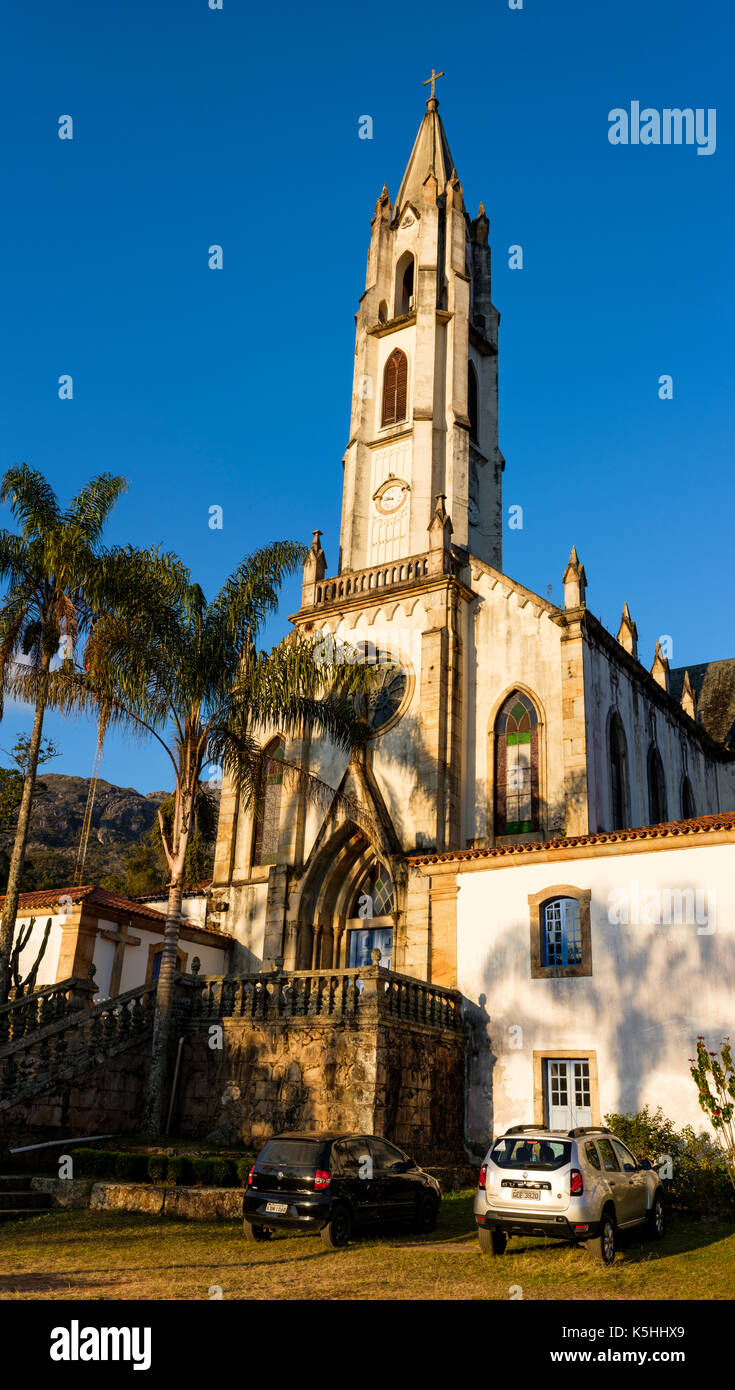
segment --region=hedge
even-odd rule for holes
[[[253,1158],[249,1156],[236,1160],[218,1155],[198,1156],[158,1153],[150,1154],[79,1147],[71,1150],[74,1177],[109,1178],[142,1182],[221,1187],[246,1186]]]

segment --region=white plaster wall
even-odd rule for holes
[[[684,775],[688,776],[692,786],[697,815],[711,814],[721,809],[715,765],[706,757],[696,739],[691,738],[673,714],[668,715],[652,704],[642,686],[632,681],[626,669],[612,663],[604,650],[585,644],[585,706],[588,761],[589,833],[612,829],[608,748],[608,720],[612,710],[617,709],[624,728],[627,747],[630,812],[629,825],[648,825],[651,819],[648,798],[647,762],[652,719],[656,743],[663,762],[667,799],[667,819],[678,819],[682,816],[681,788]]]
[[[263,963],[268,882],[267,878],[250,884],[229,885],[226,892],[229,908],[224,918],[224,928],[233,938],[229,967],[234,975],[251,973],[260,969]],[[202,973],[205,973],[204,957],[200,955],[202,962]],[[221,966],[211,973],[223,973]]]
[[[52,925],[44,956],[39,967],[37,982],[37,988],[56,982],[62,935],[62,926],[65,919],[61,914],[54,915],[40,910],[36,913],[17,918],[15,941],[21,929],[26,930],[33,915],[36,919],[30,938],[19,958],[20,978],[27,976],[33,966],[42,942],[47,922],[51,916]]]
[[[561,664],[561,628],[549,618],[547,610],[505,582],[495,583],[494,576],[473,566],[471,583],[481,596],[475,608],[474,641],[467,641],[466,651],[475,685],[473,726],[467,725],[467,765],[469,772],[465,788],[465,839],[492,836],[493,827],[488,815],[488,740],[500,703],[518,685],[533,695],[544,723],[540,751],[540,787],[546,834],[561,834],[564,829],[564,785]]]
[[[555,856],[553,862],[527,865],[516,861],[503,868],[459,874],[458,917],[458,981],[460,990],[489,1014],[487,1028],[494,1058],[491,1101],[479,1083],[469,1105],[475,1115],[485,1114],[488,1132],[534,1119],[532,1052],[577,1049],[583,1054],[596,1051],[599,1074],[601,1118],[610,1111],[633,1112],[647,1103],[655,1110],[658,1105],[678,1124],[705,1125],[687,1066],[701,1032],[715,1048],[732,1029],[735,980],[735,843],[575,860]],[[562,884],[591,890],[592,977],[555,980],[531,980],[528,895]],[[635,895],[663,888],[700,890],[700,924],[617,925],[609,921],[612,891]],[[521,1027],[522,1047],[514,1048],[511,1028]]]

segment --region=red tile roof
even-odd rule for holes
[[[563,852],[571,847],[647,839],[695,835],[715,831],[735,831],[735,811],[657,824],[575,837],[568,837],[547,841],[537,841],[486,848],[480,848],[451,851],[434,855],[408,855],[409,863],[416,866],[463,860],[489,858],[547,850]]]
[[[21,894],[18,903],[18,916],[37,910],[59,911],[62,899],[71,900],[72,904],[83,902],[99,909],[108,908],[131,915],[152,920],[163,925],[166,920],[166,914],[135,900],[130,899],[95,885],[85,885],[39,890]],[[181,924],[191,930],[203,931],[213,937],[229,939],[225,933],[184,920]],[[0,898],[0,908],[5,899],[3,894]]]

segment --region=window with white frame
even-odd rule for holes
[[[556,967],[580,965],[582,960],[581,926],[579,901],[569,898],[557,898],[546,903],[543,908],[543,935],[544,965]]]

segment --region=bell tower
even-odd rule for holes
[[[503,459],[498,446],[498,313],[491,301],[489,225],[482,203],[474,221],[465,212],[463,192],[439,113],[432,72],[431,93],[394,205],[384,185],[373,215],[365,289],[356,318],[356,341],[350,436],[344,458],[340,574],[423,553],[437,495],[443,495],[453,528],[453,543],[496,568],[501,569]]]

